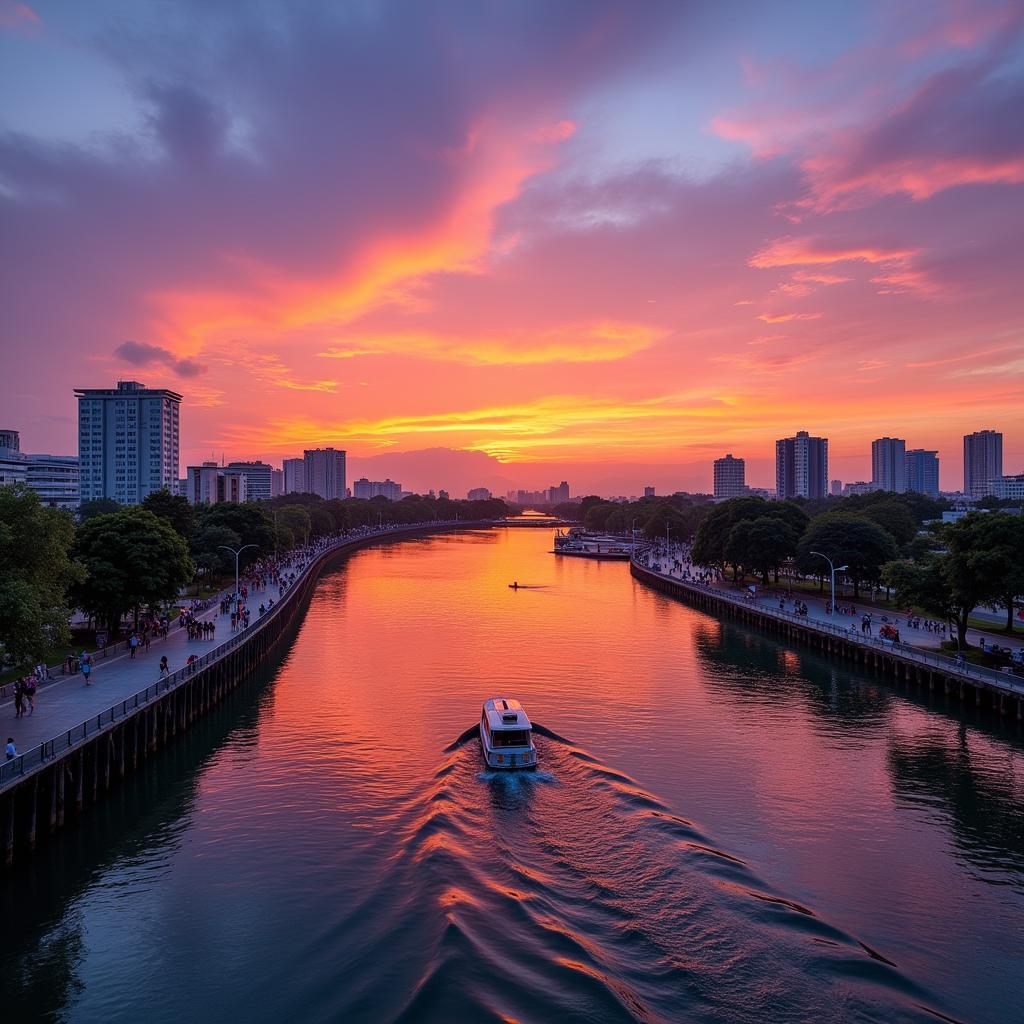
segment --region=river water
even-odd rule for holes
[[[11,1020],[127,1021],[768,1022],[1020,1021],[1024,978],[1024,750],[1020,726],[889,686],[880,678],[712,618],[636,584],[625,565],[552,556],[550,530],[485,531],[390,543],[360,552],[322,579],[291,652],[266,677],[247,687],[3,884],[0,1014]],[[486,772],[475,741],[456,743],[491,695],[513,695],[559,739],[538,737],[541,770],[520,776]]]

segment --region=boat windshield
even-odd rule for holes
[[[494,747],[528,746],[529,742],[529,730],[491,730],[491,742]]]

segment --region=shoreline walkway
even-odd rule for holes
[[[758,601],[741,590],[685,576],[687,562],[681,570],[670,571],[671,561],[667,565],[664,553],[648,552],[634,559],[632,564],[650,577],[666,581],[697,595],[709,595],[746,612],[807,630],[819,636],[829,637],[863,652],[888,652],[907,663],[976,685],[980,683],[1018,698],[1024,696],[1024,679],[1012,673],[967,663],[962,665],[944,654],[907,643],[883,639],[877,635],[862,634],[859,628],[860,604],[856,616],[838,615],[834,622],[825,614],[823,601],[817,617],[779,608],[777,595],[773,601]]]
[[[887,609],[872,605],[868,600],[837,595],[837,608],[855,607],[854,614],[839,610],[832,616],[827,611],[827,590],[824,596],[801,591],[791,591],[782,583],[763,588],[759,582],[753,595],[741,585],[737,585],[725,580],[716,580],[710,584],[702,584],[695,577],[708,571],[690,563],[687,552],[675,545],[669,555],[655,552],[650,560],[652,564],[660,563],[660,574],[679,581],[695,583],[745,601],[758,609],[793,612],[794,599],[807,605],[808,611],[804,619],[810,622],[845,630],[852,635],[861,636],[860,623],[864,613],[872,615],[872,633],[863,635],[877,638],[879,628],[886,624],[895,625],[900,631],[900,641],[902,645],[938,652],[941,642],[955,637],[955,633],[929,631],[922,626],[918,628],[908,626],[908,614],[891,608]],[[968,628],[967,644],[978,646],[982,639],[999,647],[1024,650],[1024,636],[1018,634],[1010,635],[1002,632],[1003,619],[992,616],[992,626],[988,629]],[[680,560],[682,568],[673,568],[672,561]],[[784,607],[780,610],[779,601],[785,595]],[[923,623],[929,616],[922,614],[920,618]]]
[[[196,615],[197,619],[216,622],[216,636],[207,640],[189,639],[187,629],[173,624],[166,638],[153,638],[148,654],[141,646],[133,660],[119,643],[120,652],[107,657],[94,656],[90,685],[86,686],[82,674],[58,675],[37,689],[34,712],[15,719],[13,698],[5,697],[0,704],[0,716],[7,725],[0,738],[13,737],[17,750],[17,758],[0,768],[0,786],[13,780],[31,765],[54,755],[52,750],[41,756],[39,747],[52,743],[55,749],[72,745],[100,726],[98,720],[120,704],[136,706],[163,691],[159,668],[160,657],[167,655],[170,671],[166,688],[172,688],[187,676],[187,659],[194,654],[202,665],[210,654],[216,658],[230,646],[256,632],[267,616],[258,616],[258,605],[273,599],[275,610],[285,604],[307,568],[327,551],[359,541],[384,538],[409,528],[456,525],[451,523],[398,525],[379,529],[360,529],[341,535],[299,553],[279,570],[295,577],[282,596],[280,585],[272,582],[257,592],[250,592],[247,601],[251,616],[249,628],[231,630],[229,613],[220,614],[220,600],[231,592],[219,594],[208,609]],[[141,699],[131,704],[138,694]]]

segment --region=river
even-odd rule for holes
[[[102,803],[2,884],[1,1013],[9,1020],[148,1021],[712,1022],[1020,1021],[1024,966],[1024,745],[1020,726],[889,685],[879,677],[709,617],[635,583],[626,565],[552,556],[550,531],[509,529],[392,542],[359,552],[321,580],[289,655]],[[516,776],[483,771],[476,742],[456,743],[491,695],[518,696],[534,720],[562,738],[538,737],[540,770]]]

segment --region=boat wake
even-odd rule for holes
[[[390,1020],[590,1021],[827,1022],[895,1022],[945,1019],[927,994],[890,959],[819,916],[814,910],[773,891],[754,870],[633,780],[536,724],[540,769],[528,772],[487,771],[472,744],[478,727],[465,730],[449,747],[432,781],[389,824],[395,842],[382,878],[357,915],[374,923],[364,941],[362,989],[373,990],[378,1020],[384,991],[394,999]],[[403,947],[411,982],[402,998],[386,966],[394,963],[397,946]],[[359,1002],[345,1006],[346,1016],[359,1016]]]

